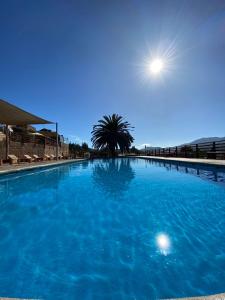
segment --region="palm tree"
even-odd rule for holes
[[[98,162],[93,165],[93,179],[97,186],[103,190],[106,193],[112,196],[116,199],[121,199],[123,192],[127,191],[131,182],[135,177],[135,172],[132,168],[130,163],[130,159],[126,158],[124,158],[117,160],[113,159],[109,159],[105,162]]]
[[[124,121],[123,117],[116,114],[112,114],[111,116],[103,116],[103,119],[99,120],[97,125],[93,125],[92,137],[92,141],[94,148],[101,149],[105,148],[109,150],[112,156],[116,156],[116,149],[120,148],[121,152],[128,151],[131,144],[134,140],[129,131],[133,128],[127,121]]]

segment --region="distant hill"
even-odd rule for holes
[[[202,143],[215,142],[213,141],[217,142],[220,141],[225,140],[225,137],[202,137],[204,138],[200,138],[195,140],[191,142],[189,142],[179,145],[180,147],[181,146],[191,144],[197,144]],[[146,146],[146,150],[151,150],[160,149],[163,147],[147,147]],[[144,151],[145,149],[145,148],[141,148],[143,149],[140,149],[140,151]],[[174,146],[178,146],[178,145],[174,145]]]
[[[147,151],[152,150],[153,150],[157,149],[155,150],[163,148],[161,147],[152,147],[148,146],[150,147],[143,148],[139,150],[142,151],[149,150]]]
[[[203,143],[212,142],[216,141],[215,142],[223,140],[225,140],[225,137],[203,137],[205,138],[200,138],[193,141],[187,144],[192,144]]]

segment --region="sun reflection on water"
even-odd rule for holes
[[[163,233],[159,233],[156,237],[156,242],[157,246],[160,251],[160,253],[166,256],[167,255],[170,253],[171,246],[171,242],[169,236],[167,234]]]

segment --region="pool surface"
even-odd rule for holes
[[[220,169],[207,169],[156,162],[140,159],[122,158],[113,160],[100,160],[79,162],[42,170],[23,172],[14,175],[0,176],[0,297],[11,297],[51,299],[105,300],[109,299],[128,300],[141,300],[204,295],[225,292],[225,172]]]

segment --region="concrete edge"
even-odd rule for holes
[[[203,299],[208,300],[225,300],[225,293],[219,293],[221,294],[216,294],[207,296],[193,297],[176,298],[164,299],[161,300],[205,300]]]
[[[4,298],[6,297],[2,298],[0,296],[0,300],[42,300],[40,299],[35,299],[21,298],[7,298],[9,297]]]
[[[162,161],[170,163],[180,163],[184,164],[195,165],[210,166],[216,168],[224,168],[225,170],[225,162],[224,160],[222,164],[221,163],[219,160],[215,161],[205,159],[205,161],[202,160],[204,159],[191,159],[185,158],[187,159],[181,158],[167,158],[163,157],[147,156],[125,156],[127,157],[144,159],[151,160]]]
[[[160,299],[163,300],[225,300],[225,293],[219,293],[221,294],[216,294],[207,296],[193,297],[176,298]],[[0,300],[42,300],[40,299],[36,299],[20,298],[3,298],[5,297],[1,298],[0,296]]]
[[[89,159],[69,159],[71,160],[57,161],[45,164],[40,164],[29,166],[22,166],[14,169],[4,170],[0,170],[0,176],[4,175],[17,173],[25,171],[33,170],[38,169],[49,168],[58,166],[73,163],[80,162],[88,160]],[[0,298],[0,300],[3,299],[5,298]],[[7,299],[6,297],[5,299]]]

